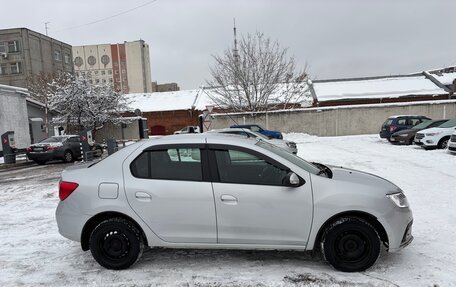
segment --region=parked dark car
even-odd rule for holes
[[[423,122],[431,119],[427,117],[423,116],[411,115],[403,115],[401,116],[391,116],[382,124],[381,129],[379,134],[381,138],[385,138],[389,140],[392,134],[401,130],[410,129],[419,124]]]
[[[232,128],[245,128],[250,130],[264,135],[270,138],[283,139],[283,136],[281,132],[277,131],[267,130],[256,124],[244,124],[240,125],[233,125],[229,127]]]
[[[428,120],[430,121],[425,121],[417,125],[410,129],[407,129],[396,132],[390,136],[390,142],[394,144],[402,144],[409,145],[413,144],[414,138],[417,132],[425,129],[430,128],[437,127],[448,121],[449,120]]]
[[[62,160],[65,162],[71,162],[81,157],[81,143],[80,136],[76,135],[62,135],[58,136],[53,136],[42,141],[38,143],[34,144],[27,148],[26,153],[28,158],[34,161],[38,164],[42,165],[49,161],[58,160]],[[103,149],[101,145],[97,144],[93,144],[91,147],[93,151],[96,151],[95,156],[99,156],[103,153]]]

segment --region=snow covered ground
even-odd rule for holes
[[[441,151],[425,151],[413,146],[393,146],[374,135],[320,138],[301,134],[289,134],[285,137],[298,143],[299,155],[309,160],[344,166],[378,174],[394,182],[405,191],[414,212],[413,243],[399,253],[391,254],[383,253],[375,266],[365,272],[350,274],[336,271],[317,258],[312,258],[309,253],[295,252],[254,251],[183,250],[153,249],[145,253],[141,261],[128,270],[120,271],[110,271],[102,268],[93,260],[90,252],[83,252],[77,243],[66,239],[58,234],[54,212],[58,202],[57,185],[60,172],[66,165],[53,164],[0,173],[0,286],[40,285],[53,286],[92,286],[96,285],[123,286],[372,286],[456,286],[456,229],[453,224],[456,220],[456,157]]]

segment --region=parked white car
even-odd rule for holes
[[[294,154],[297,154],[297,146],[295,142],[290,141],[281,139],[271,138],[268,137],[260,133],[252,131],[252,130],[245,128],[227,128],[223,129],[220,129],[208,131],[211,133],[217,133],[232,134],[237,135],[244,136],[248,138],[259,138],[265,141],[275,145],[286,150],[287,151]]]
[[[450,140],[448,143],[448,152],[455,154],[456,154],[456,131],[451,135]]]
[[[432,148],[446,149],[451,136],[456,129],[456,119],[452,119],[438,127],[422,130],[415,135],[414,143],[420,146],[425,149],[434,149]]]
[[[174,132],[174,134],[181,134],[196,133],[200,133],[200,130],[198,126],[189,126],[185,127],[180,130]]]

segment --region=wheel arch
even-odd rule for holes
[[[376,217],[369,213],[361,211],[351,210],[353,211],[345,211],[334,215],[325,221],[325,222],[320,228],[315,239],[313,249],[317,251],[320,247],[321,240],[324,233],[327,228],[333,223],[339,219],[343,217],[356,217],[362,219],[366,221],[373,226],[379,235],[381,240],[385,246],[388,246],[389,242],[388,236],[385,229],[381,223],[380,223]]]
[[[144,231],[138,223],[133,219],[127,215],[119,212],[109,211],[105,211],[107,212],[102,212],[90,218],[84,225],[81,235],[81,248],[85,251],[89,250],[89,245],[90,235],[93,229],[99,224],[105,220],[118,217],[130,221],[141,233],[143,237],[145,246],[148,246],[148,241]]]
[[[449,141],[451,137],[451,135],[447,135],[449,136],[445,136],[441,138],[438,142],[437,146],[439,147],[437,148],[440,148],[442,143],[443,143],[444,140],[448,140]]]

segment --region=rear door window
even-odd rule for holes
[[[198,181],[202,181],[202,177],[201,150],[198,148],[171,148],[169,149],[145,151],[132,162],[130,168],[133,176],[140,178],[151,179],[176,180]]]
[[[397,121],[397,125],[406,125],[407,120],[405,119],[398,119]]]

